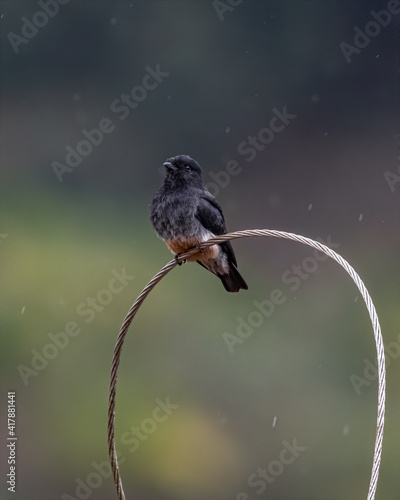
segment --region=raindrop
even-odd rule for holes
[[[280,202],[280,197],[276,194],[272,194],[270,197],[269,202],[271,207],[272,206],[274,208],[278,206],[279,206]]]
[[[317,104],[320,100],[320,96],[318,94],[314,94],[313,96],[312,94],[311,101],[315,104]]]

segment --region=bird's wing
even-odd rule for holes
[[[197,211],[195,215],[198,221],[202,224],[204,228],[216,235],[220,235],[225,233],[226,229],[224,217],[220,206],[215,198],[208,192],[204,192],[201,196],[197,207]]]
[[[202,192],[195,216],[204,228],[216,235],[226,234],[226,227],[224,218],[221,207],[215,198],[208,192]],[[225,242],[221,244],[221,246],[227,255],[228,261],[236,265],[236,260],[231,243],[229,242]]]

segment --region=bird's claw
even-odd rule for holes
[[[178,260],[180,256],[180,254],[176,254],[178,255],[175,255],[175,259],[176,263],[180,266],[185,263],[186,263],[186,259],[184,259],[180,261]]]

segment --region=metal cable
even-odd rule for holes
[[[333,259],[344,268],[359,289],[368,310],[374,333],[377,354],[378,370],[378,403],[375,448],[367,500],[374,500],[376,491],[381,459],[384,428],[386,378],[385,373],[385,357],[383,341],[378,317],[372,300],[363,282],[351,265],[337,253],[325,245],[300,235],[276,230],[257,229],[251,230],[238,231],[215,237],[178,256],[163,267],[144,288],[130,309],[121,327],[114,350],[111,374],[108,413],[108,434],[109,454],[115,483],[119,500],[126,500],[122,484],[118,463],[115,444],[115,405],[118,370],[123,343],[129,327],[140,306],[151,291],[162,278],[178,264],[182,263],[188,257],[211,245],[245,237],[272,237],[283,238],[296,241],[312,247],[324,253]]]

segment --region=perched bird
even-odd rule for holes
[[[166,169],[166,175],[163,185],[153,198],[151,204],[151,220],[153,227],[157,233],[165,242],[168,247],[176,256],[215,236],[226,233],[225,220],[220,206],[214,197],[205,187],[202,180],[202,171],[200,165],[193,159],[186,155],[179,155],[168,159],[163,165]],[[241,289],[248,289],[248,286],[238,271],[234,252],[230,241],[207,247],[187,259],[198,263],[220,278],[227,292],[237,292]]]

